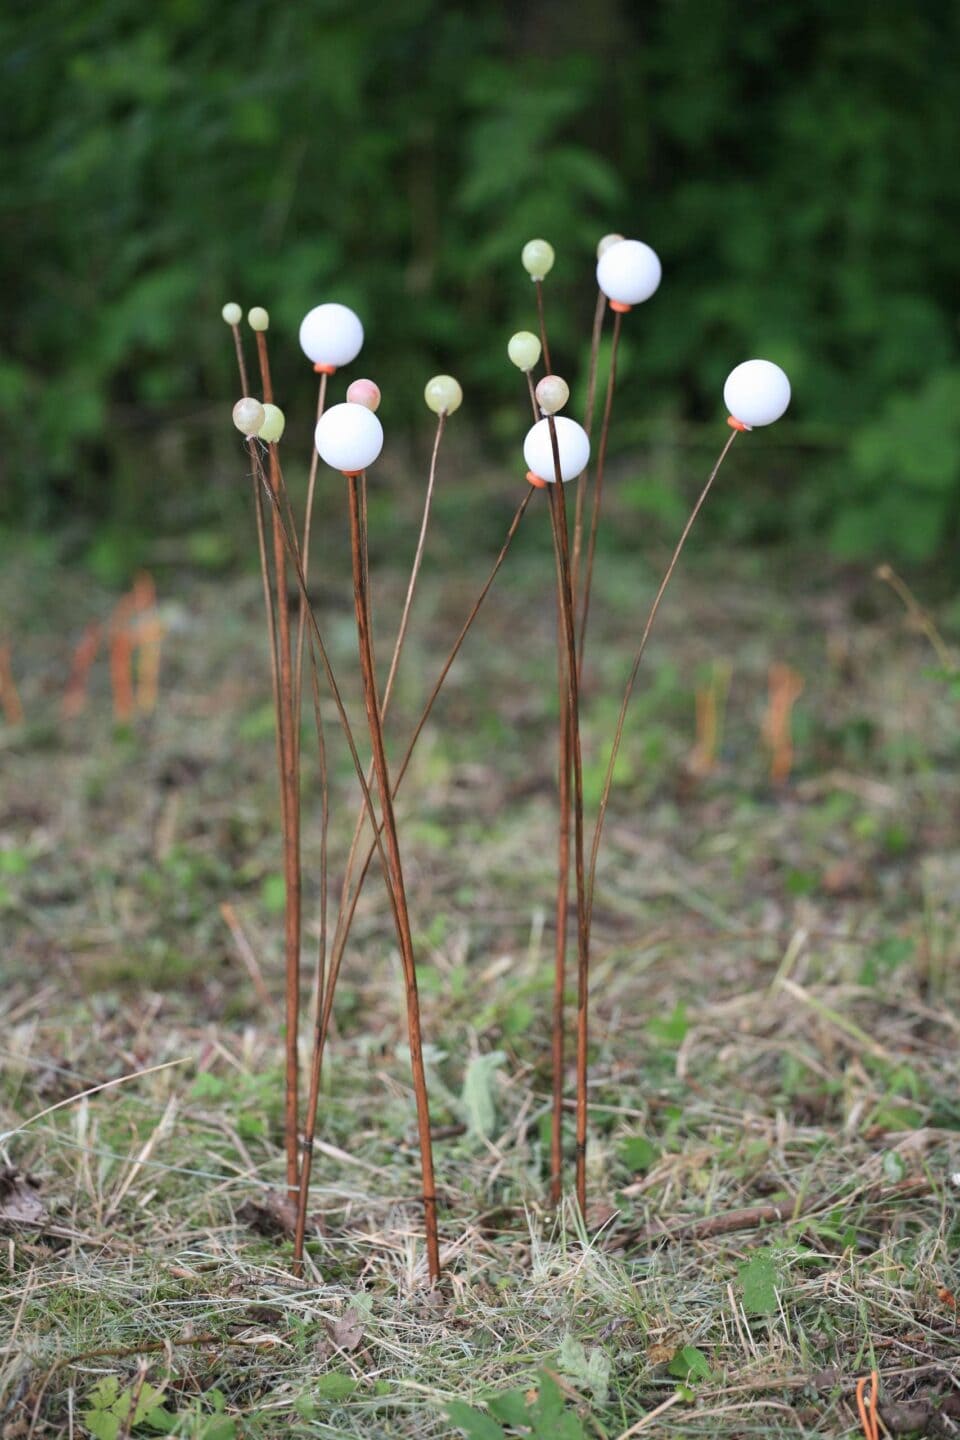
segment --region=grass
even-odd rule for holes
[[[495,590],[422,743],[399,810],[422,980],[447,1282],[435,1297],[423,1288],[415,1129],[398,960],[381,880],[370,877],[345,968],[322,1106],[306,1280],[289,1278],[290,1240],[268,1229],[267,1196],[282,1185],[282,1034],[237,953],[218,906],[233,904],[276,1003],[282,998],[281,851],[274,818],[272,733],[263,720],[267,684],[256,581],[159,577],[167,627],[158,713],[120,735],[111,728],[105,678],[98,672],[87,713],[69,729],[58,723],[53,686],[84,618],[108,600],[79,574],[5,572],[2,584],[27,724],[0,734],[4,782],[0,811],[0,1126],[7,1129],[89,1085],[175,1059],[185,1063],[66,1106],[5,1140],[3,1159],[36,1182],[46,1215],[38,1225],[0,1224],[0,1434],[11,1437],[130,1433],[198,1436],[437,1437],[457,1434],[448,1406],[474,1435],[856,1436],[855,1379],[877,1367],[890,1433],[956,1434],[960,1343],[956,1309],[960,1140],[958,953],[960,734],[953,702],[886,593],[866,576],[819,574],[801,584],[779,557],[691,561],[668,599],[631,714],[597,887],[588,1223],[547,1212],[555,685],[550,543],[545,508]],[[656,574],[611,555],[599,572],[583,714],[587,792],[595,804],[619,689]],[[484,559],[426,572],[388,735],[395,750],[484,571]],[[789,787],[771,791],[759,735],[770,663],[787,661],[806,681],[793,721],[798,764]],[[733,665],[720,765],[706,780],[690,774],[695,691],[713,657]],[[352,617],[334,563],[319,598],[338,671],[354,678]],[[305,785],[308,952],[315,939],[318,797],[312,772]],[[382,656],[404,580],[374,560]],[[346,845],[355,807],[349,761],[337,751],[335,845]],[[758,1206],[783,1219],[724,1231],[716,1218]]]

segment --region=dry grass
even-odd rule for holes
[[[656,1435],[856,1435],[855,1378],[877,1367],[890,1433],[958,1434],[960,1334],[955,1303],[960,1159],[958,960],[960,757],[956,711],[919,640],[866,577],[794,593],[778,567],[689,568],[670,600],[632,722],[598,885],[588,1231],[546,1212],[553,783],[553,619],[545,513],[467,648],[413,770],[400,816],[423,976],[447,1280],[436,1298],[423,1290],[413,1104],[403,1046],[401,978],[381,883],[369,884],[346,966],[322,1114],[307,1278],[289,1278],[289,1240],[256,1231],[250,1206],[282,1183],[281,1036],[218,910],[231,902],[274,997],[282,985],[271,745],[255,584],[161,580],[168,626],[158,714],[139,731],[111,733],[102,679],[82,720],[61,730],[48,683],[99,597],[87,581],[50,574],[27,602],[8,571],[27,728],[2,735],[2,1128],[99,1082],[173,1059],[186,1062],[67,1106],[6,1139],[5,1161],[37,1179],[46,1217],[3,1233],[0,1407],[4,1437],[83,1435],[90,1393],[103,1376],[159,1386],[183,1433],[212,1440],[213,1388],[242,1436],[423,1437],[452,1435],[446,1404],[537,1384],[541,1366],[553,1371],[586,1436]],[[654,578],[611,560],[598,591],[584,725],[588,783],[596,791],[637,614]],[[427,575],[391,729],[398,741],[483,571],[480,564],[443,582]],[[789,662],[807,681],[795,722],[798,769],[789,788],[771,792],[759,735],[770,663]],[[690,775],[696,689],[712,656],[734,665],[720,768],[706,781]],[[332,581],[321,602],[342,670],[352,649],[351,620]],[[729,1231],[699,1222],[757,1206],[778,1207],[779,1222]],[[352,780],[346,762],[336,772],[340,846],[352,824]],[[684,1346],[696,1350],[690,1397],[650,1415],[676,1393]],[[319,804],[311,776],[305,802],[308,866],[314,857]],[[478,1096],[492,1107],[485,1135],[467,1128]],[[381,580],[381,616],[403,582]],[[666,1239],[652,1237],[662,1222],[690,1227]]]

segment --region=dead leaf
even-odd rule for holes
[[[39,1186],[30,1176],[22,1175],[16,1168],[4,1167],[0,1172],[0,1225],[39,1224],[48,1217],[39,1196]]]
[[[363,1337],[363,1329],[360,1316],[356,1310],[351,1307],[347,1309],[341,1317],[337,1319],[330,1328],[331,1338],[335,1346],[341,1350],[348,1353],[354,1351],[361,1344]]]

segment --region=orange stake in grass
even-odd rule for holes
[[[770,782],[775,785],[784,785],[789,778],[793,765],[794,755],[791,721],[793,707],[804,688],[803,677],[786,664],[776,663],[769,667],[768,680],[769,699],[767,712],[763,723],[762,732],[770,751]]]
[[[7,722],[12,725],[23,723],[24,713],[12,672],[11,655],[11,646],[6,643],[0,646],[0,699]]]

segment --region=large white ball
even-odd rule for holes
[[[355,403],[345,402],[326,410],[316,425],[315,440],[317,451],[326,464],[347,474],[359,473],[373,464],[380,454],[383,443],[383,431],[379,419],[367,406]]]
[[[556,429],[562,481],[567,482],[577,478],[586,468],[590,455],[590,441],[583,427],[575,421],[565,416],[557,416],[554,420]],[[524,458],[529,470],[540,479],[549,483],[555,481],[556,475],[553,451],[548,420],[544,418],[531,427],[525,438],[523,449]]]
[[[299,339],[302,350],[314,364],[337,368],[353,362],[363,345],[364,331],[358,316],[350,308],[338,303],[327,303],[315,307],[306,314],[300,326]]]
[[[617,242],[606,248],[598,261],[596,274],[599,287],[608,298],[616,303],[631,306],[649,299],[659,287],[662,273],[660,259],[652,248],[640,241],[625,239]]]
[[[753,359],[742,363],[730,372],[724,386],[724,402],[731,416],[749,427],[769,425],[779,419],[787,409],[791,396],[791,388],[787,375],[778,365],[762,359]]]

